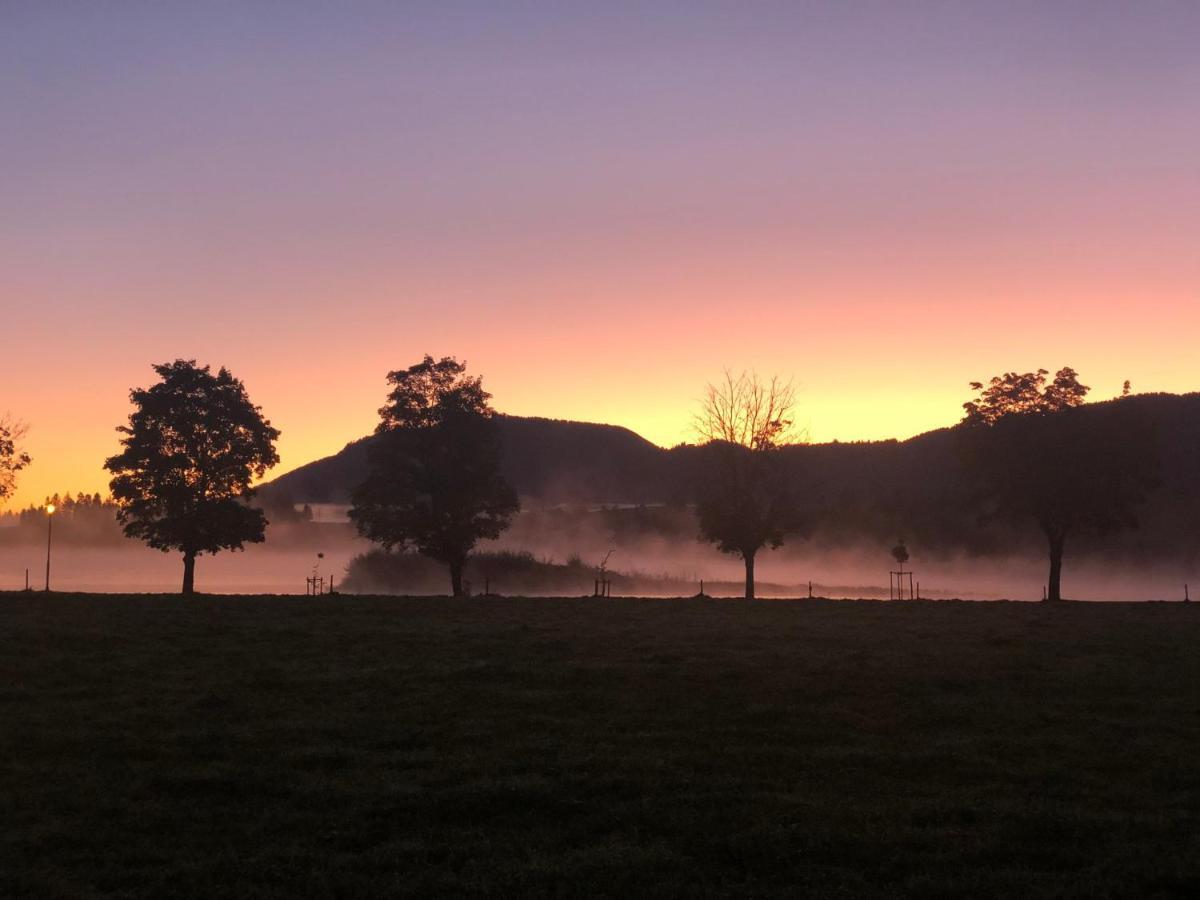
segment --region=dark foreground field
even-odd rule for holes
[[[25,596],[0,594],[0,896],[258,897],[411,895],[760,895],[805,892],[823,896],[1186,896],[1200,890],[1200,607],[1176,605],[1041,605],[944,603],[227,598]]]

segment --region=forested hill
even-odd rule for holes
[[[928,545],[971,552],[1001,552],[1029,541],[1029,530],[981,523],[971,500],[970,484],[958,458],[952,429],[940,429],[902,441],[818,444],[788,448],[785,453],[800,488],[801,502],[811,509],[815,536],[832,542],[893,539],[901,535]],[[501,415],[507,476],[522,496],[540,503],[643,504],[684,502],[690,497],[697,451],[695,447],[659,448],[623,427]],[[1157,432],[1162,450],[1161,485],[1139,515],[1143,527],[1119,537],[1120,547],[1142,556],[1155,556],[1160,551],[1195,553],[1200,546],[1200,395],[1141,395],[1089,405],[1084,409],[1127,408],[1132,430],[1149,421]],[[350,444],[341,452],[288,473],[263,488],[264,501],[273,502],[345,503],[364,473],[368,438]]]

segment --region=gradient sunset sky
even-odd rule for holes
[[[696,397],[726,367],[792,376],[801,388],[801,419],[815,441],[902,437],[957,421],[971,381],[1015,368],[1074,366],[1099,398],[1116,395],[1127,377],[1137,392],[1200,389],[1200,3],[575,3],[3,2],[0,6],[0,325],[0,410],[30,423],[27,447],[35,458],[8,509],[61,490],[106,490],[102,459],[115,451],[130,387],[151,382],[150,364],[180,357],[231,367],[282,434],[280,472],[332,452],[374,428],[388,372],[431,354],[465,358],[505,412],[620,423],[663,445],[687,439]]]

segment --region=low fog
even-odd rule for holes
[[[500,540],[489,543],[498,549],[531,551],[537,557],[563,562],[575,553],[594,566],[612,549],[607,568],[618,572],[682,578],[695,582],[695,594],[702,578],[709,594],[712,582],[725,582],[740,593],[744,570],[741,560],[682,534],[674,539],[647,537],[619,542],[603,529],[589,529],[583,516],[577,529],[537,528],[531,516],[522,516]],[[816,596],[840,598],[888,598],[889,572],[898,568],[890,553],[891,544],[838,546],[796,538],[777,550],[760,550],[756,566],[757,591],[760,597],[798,597],[807,595],[809,581]],[[912,571],[924,598],[1041,600],[1049,561],[1036,551],[999,557],[922,555],[920,546],[908,545],[912,557],[904,568]],[[1188,562],[1132,565],[1091,556],[1071,557],[1069,553],[1064,564],[1064,590],[1071,599],[1106,601],[1135,600],[1183,600],[1185,582],[1200,583],[1200,575]]]
[[[697,540],[685,525],[671,538],[627,531],[617,535],[594,510],[534,509],[523,512],[500,540],[480,544],[479,551],[527,552],[538,560],[562,564],[577,556],[590,570],[610,552],[608,571],[652,579],[671,579],[663,588],[637,591],[647,595],[674,596],[698,594],[701,580],[710,595],[739,594],[743,572],[741,561]],[[317,510],[316,521],[270,526],[266,543],[197,560],[197,589],[204,592],[304,594],[305,580],[314,570],[340,587],[354,558],[373,547],[357,536],[338,510]],[[833,546],[797,539],[775,551],[762,550],[756,567],[760,597],[803,597],[812,585],[813,595],[840,598],[888,598],[888,571],[896,568],[887,542],[876,546]],[[51,588],[60,591],[134,592],[173,592],[179,590],[183,567],[178,554],[157,552],[133,540],[78,540],[56,536],[51,559]],[[1040,600],[1046,577],[1047,559],[1034,552],[997,557],[941,557],[910,544],[910,568],[924,598]],[[1194,569],[1186,561],[1136,565],[1067,554],[1064,572],[1064,595],[1078,600],[1183,600],[1185,583],[1200,584]],[[45,534],[18,537],[16,529],[0,528],[0,589],[23,589],[27,568],[31,588],[42,589],[45,575]],[[499,576],[489,586],[494,593],[514,593]],[[581,581],[580,593],[590,592],[590,572]],[[532,589],[525,583],[519,593],[562,593]]]

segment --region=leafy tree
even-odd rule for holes
[[[428,354],[421,363],[387,375],[392,388],[368,453],[368,477],[354,493],[350,515],[360,533],[387,548],[410,548],[447,566],[454,597],[463,595],[463,573],[468,557],[479,540],[499,537],[519,509],[519,499],[500,471],[501,445],[488,393],[483,390],[480,376],[467,376],[465,364],[448,357],[435,362]]]
[[[1053,381],[1047,383],[1048,370],[1040,369],[1031,373],[1010,372],[992,378],[986,386],[979,382],[971,382],[970,387],[979,394],[978,398],[963,404],[965,412],[964,422],[973,425],[983,424],[991,425],[1008,416],[1028,414],[1043,415],[1082,405],[1090,388],[1078,382],[1078,373],[1070,367],[1065,367],[1057,372]]]
[[[26,432],[26,427],[19,422],[13,421],[6,415],[0,418],[0,501],[7,499],[14,491],[16,484],[16,474],[31,463],[31,457],[21,448],[20,443]]]
[[[193,593],[196,555],[242,549],[244,542],[262,542],[267,522],[264,513],[247,502],[254,492],[250,484],[279,461],[274,444],[280,433],[262,416],[261,408],[252,404],[241,381],[223,367],[214,375],[208,366],[198,367],[194,359],[153,366],[161,381],[147,389],[134,388],[129,395],[135,408],[127,426],[121,426],[123,452],[106,460],[105,466],[114,476],[110,485],[124,533],[164,552],[181,551],[184,563],[183,594]]]
[[[1084,530],[1109,531],[1137,526],[1135,511],[1157,479],[1158,450],[1151,422],[1132,422],[1126,412],[1111,406],[1081,408],[1089,388],[1079,382],[1076,371],[1063,367],[1049,383],[1046,370],[1020,374],[1011,372],[991,380],[987,387],[977,382],[970,385],[980,396],[964,404],[965,415],[959,429],[965,458],[979,488],[979,497],[990,514],[1035,522],[1046,538],[1049,553],[1048,600],[1061,600],[1061,574],[1066,538],[1074,532]]]
[[[794,439],[792,414],[795,406],[795,391],[791,384],[775,378],[764,380],[746,372],[736,376],[727,371],[721,383],[708,385],[693,427],[704,444],[700,483],[697,492],[697,511],[702,539],[716,544],[720,551],[740,556],[745,566],[745,599],[755,598],[755,563],[758,552],[765,547],[775,549],[782,545],[787,534],[798,529],[801,523],[791,485],[780,459],[780,448]]]

